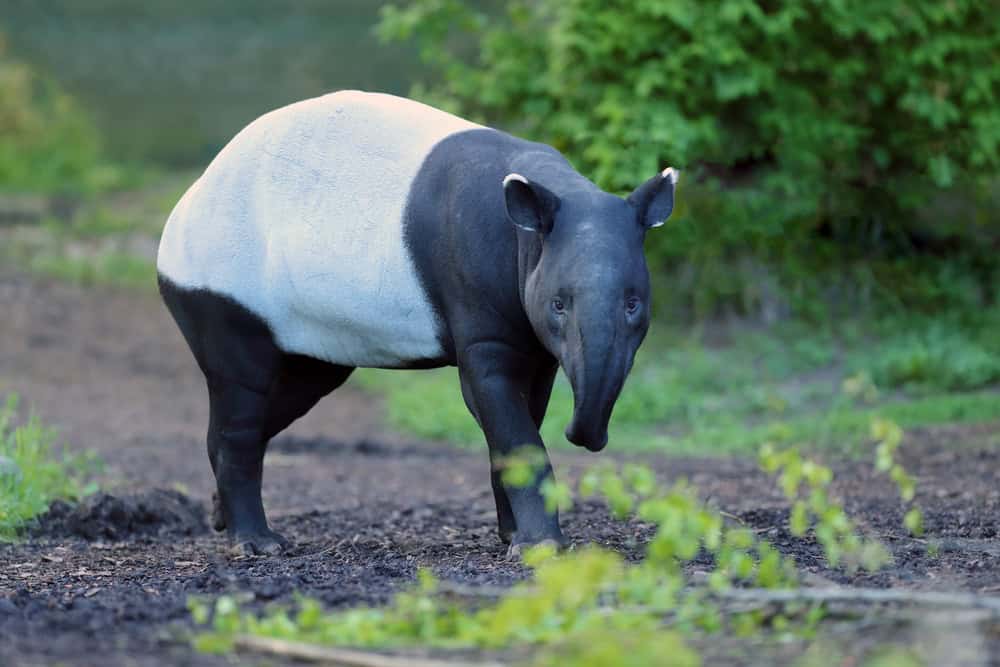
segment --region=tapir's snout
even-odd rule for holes
[[[565,431],[566,438],[574,444],[595,452],[603,450],[608,441],[608,428],[612,412],[630,365],[627,360],[628,350],[616,345],[613,327],[602,327],[591,331],[590,340],[584,344],[582,335],[571,348],[576,351],[569,363],[564,363],[574,393],[574,410],[572,418]]]

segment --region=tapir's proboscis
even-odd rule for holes
[[[244,129],[222,150],[171,212],[159,247],[158,270],[161,293],[207,380],[210,412],[206,447],[217,484],[213,524],[227,530],[238,553],[279,553],[287,542],[269,528],[261,500],[262,469],[267,442],[343,383],[356,367],[406,369],[457,366],[463,397],[488,442],[500,537],[515,556],[524,545],[546,542],[565,543],[556,513],[547,511],[540,485],[553,474],[539,432],[558,368],[562,366],[574,393],[574,412],[565,434],[571,442],[595,452],[605,447],[611,412],[650,323],[650,283],[642,246],[648,230],[661,224],[672,212],[676,172],[668,167],[623,198],[605,192],[577,172],[557,150],[479,125],[413,101],[384,94],[343,91],[290,105],[261,117]],[[504,459],[524,446],[536,449],[545,465],[528,486],[508,485],[499,471]]]

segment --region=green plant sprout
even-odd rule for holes
[[[485,603],[470,607],[446,595],[448,589],[427,570],[420,571],[416,588],[400,594],[386,607],[323,612],[319,601],[303,598],[296,602],[297,611],[277,608],[260,617],[241,611],[238,599],[224,595],[213,604],[195,599],[189,604],[196,624],[211,626],[195,638],[199,651],[228,652],[237,636],[246,634],[314,643],[371,647],[419,645],[450,649],[462,647],[497,649],[514,645],[567,646],[614,629],[625,643],[650,632],[667,630],[664,639],[683,658],[678,665],[698,664],[682,640],[686,633],[730,629],[741,635],[753,633],[766,622],[777,632],[790,631],[790,619],[779,614],[766,618],[756,611],[724,615],[712,595],[739,584],[765,588],[793,588],[799,584],[794,562],[746,527],[726,525],[721,514],[707,507],[684,481],[663,488],[649,467],[630,463],[619,467],[607,465],[586,470],[575,491],[582,498],[601,498],[618,518],[634,517],[655,527],[644,561],[631,565],[615,552],[592,544],[563,554],[544,546],[526,551],[525,563],[534,576]],[[823,492],[808,508],[818,511],[817,531],[832,563],[855,563],[874,568],[884,561],[883,552],[854,537],[853,526],[841,508]],[[763,458],[787,491],[798,491],[802,483],[822,492],[832,476],[828,469],[788,453],[771,453]],[[526,484],[538,473],[537,458],[528,450],[518,451],[501,464],[505,482]],[[574,502],[569,484],[552,482],[544,487],[547,503],[566,509]],[[705,585],[693,585],[685,568],[703,556],[713,563]],[[822,617],[819,608],[808,608],[798,631],[805,632]],[[537,664],[548,664],[542,651]]]
[[[473,648],[498,650],[514,646],[534,646],[533,665],[592,665],[598,654],[616,664],[650,664],[648,651],[631,648],[655,635],[656,641],[648,644],[674,662],[656,662],[684,667],[701,664],[698,656],[684,641],[695,633],[727,631],[746,637],[766,628],[780,636],[790,633],[811,637],[824,614],[821,604],[787,605],[781,613],[767,614],[760,610],[726,612],[718,600],[731,587],[787,589],[800,585],[795,562],[748,528],[725,523],[723,515],[707,506],[684,480],[664,487],[648,466],[628,462],[619,466],[608,463],[585,470],[574,489],[569,483],[546,480],[542,491],[549,509],[569,510],[576,497],[601,499],[618,520],[634,518],[654,528],[641,563],[627,563],[619,553],[592,544],[561,554],[547,544],[525,551],[524,562],[534,576],[501,593],[460,601],[429,570],[420,570],[416,587],[397,595],[389,605],[325,612],[318,600],[297,598],[294,611],[279,606],[259,617],[241,610],[238,598],[224,595],[212,603],[194,598],[188,602],[194,621],[205,629],[193,639],[199,651],[227,653],[242,634],[317,644],[374,647],[430,646],[442,649]],[[828,491],[834,477],[830,468],[803,458],[796,449],[779,450],[771,444],[762,446],[758,459],[792,505],[788,528],[798,538],[812,531],[831,567],[877,570],[891,559],[888,551],[879,541],[862,537],[844,509]],[[912,501],[916,484],[893,458],[902,440],[902,430],[890,420],[875,420],[871,427],[878,444],[876,466],[895,480],[905,503]],[[506,484],[529,485],[541,471],[541,453],[526,446],[497,464]],[[703,584],[688,576],[694,561],[712,563]],[[861,378],[855,384],[862,393],[873,388]]]
[[[878,569],[889,562],[890,556],[886,548],[878,540],[862,538],[843,507],[832,499],[828,491],[833,475],[828,467],[802,458],[797,449],[778,450],[774,445],[764,444],[759,457],[762,468],[769,473],[776,475],[780,488],[792,505],[788,528],[795,537],[803,537],[811,528],[817,540],[823,548],[827,562],[833,567],[844,565],[850,573],[860,568],[871,571]]]
[[[877,443],[875,466],[877,470],[888,474],[892,481],[896,484],[900,497],[909,507],[904,517],[904,525],[911,534],[918,537],[923,534],[923,517],[921,509],[913,503],[916,490],[915,481],[895,459],[895,455],[903,439],[903,432],[899,425],[890,420],[878,418],[872,421],[870,430],[871,436]]]
[[[7,474],[0,474],[0,541],[16,539],[23,528],[30,520],[46,511],[54,499],[75,499],[96,492],[96,483],[86,483],[84,478],[98,466],[96,460],[89,454],[55,456],[53,450],[56,434],[33,416],[23,425],[13,426],[13,420],[18,404],[18,396],[12,393],[0,409],[0,457],[8,461],[11,469]]]

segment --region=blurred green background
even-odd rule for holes
[[[211,0],[197,4],[150,0],[57,0],[41,3],[30,0],[5,0],[1,19],[8,41],[8,57],[21,59],[54,78],[93,116],[109,155],[124,160],[149,160],[173,166],[199,165],[210,159],[238,129],[268,110],[336,88],[381,89],[405,95],[414,77],[424,73],[411,46],[379,44],[371,30],[378,17],[379,3],[368,0],[241,0]]]
[[[26,270],[88,284],[151,288],[157,234],[172,205],[209,159],[245,124],[268,109],[343,87],[407,94],[561,149],[582,172],[610,191],[625,193],[668,164],[683,169],[676,212],[646,243],[655,284],[657,323],[616,412],[616,438],[631,446],[736,451],[770,437],[843,445],[856,439],[873,411],[887,411],[906,425],[1000,418],[1000,177],[1000,27],[995,0],[901,1],[879,0],[653,0],[417,1],[388,4],[363,0],[213,0],[197,4],[111,0],[5,0],[0,20],[0,226],[6,261]],[[449,371],[409,375],[361,374],[356,382],[385,396],[393,423],[420,435],[457,441],[479,440]],[[560,383],[545,436],[558,442],[570,404],[568,388]],[[431,414],[413,399],[435,395],[444,409]]]

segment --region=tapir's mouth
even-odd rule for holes
[[[596,420],[580,420],[579,411],[575,411],[572,419],[565,432],[566,438],[572,443],[578,446],[583,447],[592,452],[598,452],[604,449],[608,441],[608,433],[607,429],[608,419]]]

